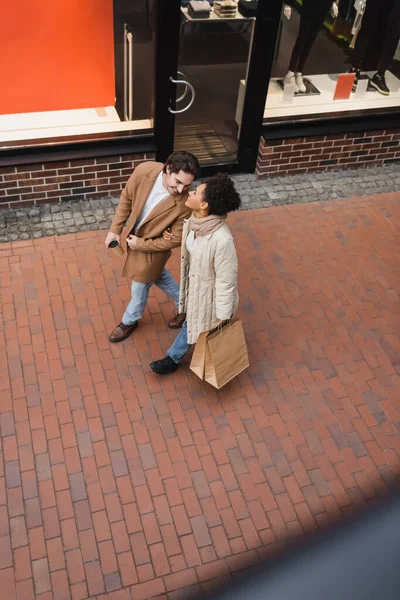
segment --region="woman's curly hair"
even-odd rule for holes
[[[241,204],[241,200],[239,195],[235,188],[234,183],[225,173],[219,173],[216,175],[206,180],[206,186],[203,193],[205,202],[208,202],[208,214],[211,215],[223,216],[232,211],[238,210]]]

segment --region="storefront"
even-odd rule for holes
[[[60,0],[55,3],[22,1],[4,8],[0,26],[2,50],[0,112],[0,207],[66,200],[84,200],[118,194],[138,160],[163,159],[174,149],[186,149],[198,155],[205,174],[222,169],[234,172],[257,172],[259,177],[379,163],[400,158],[400,53],[398,46],[400,31],[400,0],[283,0],[217,1],[205,12],[192,12],[188,0]]]

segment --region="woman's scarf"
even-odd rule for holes
[[[195,232],[195,237],[207,236],[212,234],[220,228],[224,224],[226,219],[226,215],[223,216],[211,215],[204,218],[197,218],[192,215],[190,222],[190,230]]]

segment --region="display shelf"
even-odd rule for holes
[[[400,80],[390,72],[386,72],[386,80],[391,92],[389,96],[384,96],[375,91],[368,91],[363,99],[356,99],[354,92],[348,100],[333,100],[338,75],[321,75],[307,76],[320,91],[321,95],[296,95],[290,104],[283,104],[283,91],[277,79],[271,79],[264,114],[264,119],[273,120],[288,117],[293,118],[311,115],[325,115],[330,116],[348,111],[371,111],[375,109],[382,109],[400,107]],[[241,80],[239,84],[238,97],[235,120],[240,126],[245,92],[245,80]],[[374,72],[366,73],[372,78]]]
[[[391,92],[389,96],[384,96],[375,91],[368,91],[363,98],[357,99],[353,92],[348,100],[333,100],[338,74],[330,75],[306,75],[321,92],[320,96],[296,95],[291,104],[283,104],[283,91],[276,79],[271,79],[269,86],[264,118],[273,119],[287,116],[292,118],[298,116],[318,114],[329,114],[352,110],[370,110],[382,108],[400,107],[400,80],[388,71],[386,77],[387,84]],[[372,78],[374,72],[366,73]]]
[[[67,136],[96,134],[138,130],[150,129],[151,125],[150,120],[120,121],[117,112],[114,107],[102,107],[98,108],[42,112],[7,115],[0,115],[0,143],[13,141],[63,137]]]

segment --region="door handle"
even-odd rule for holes
[[[124,117],[126,121],[132,120],[133,109],[132,108],[132,87],[133,83],[132,79],[133,57],[133,37],[128,25],[124,24],[124,29]]]
[[[172,83],[179,84],[183,84],[187,86],[190,90],[192,93],[192,97],[189,103],[185,108],[178,110],[173,110],[169,106],[168,111],[173,114],[179,114],[184,112],[188,110],[192,105],[195,99],[195,90],[192,84],[185,80],[180,79],[180,80],[170,77],[169,79]]]
[[[183,93],[180,97],[176,99],[176,103],[183,101],[187,94],[189,89],[187,85],[187,77],[183,72],[179,71],[177,71],[177,74],[180,75],[183,80],[185,80],[185,88]]]

